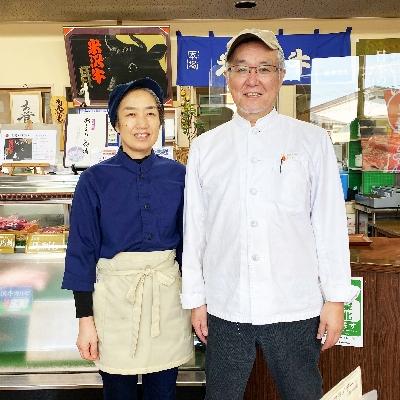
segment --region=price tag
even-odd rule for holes
[[[27,239],[25,250],[26,253],[41,253],[45,252],[50,253],[55,253],[64,252],[66,247],[65,242],[65,236],[63,233],[59,234],[28,234]]]
[[[0,253],[14,253],[15,241],[15,234],[6,233],[2,233],[1,235],[0,233]]]

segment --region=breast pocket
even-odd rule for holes
[[[290,213],[302,213],[307,211],[309,207],[309,195],[310,187],[308,171],[307,165],[305,159],[299,156],[289,156],[286,160],[282,161],[275,171],[275,178],[277,193],[278,207],[281,209]]]

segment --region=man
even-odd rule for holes
[[[318,400],[322,395],[322,383],[318,365],[322,335],[328,334],[322,351],[334,345],[339,338],[343,324],[343,303],[351,300],[353,295],[350,279],[348,242],[343,196],[333,148],[327,133],[319,127],[278,114],[274,107],[285,73],[283,52],[274,34],[269,31],[252,29],[242,31],[227,44],[226,79],[238,112],[232,120],[202,135],[193,142],[187,167],[184,221],[183,287],[181,299],[184,308],[192,309],[192,323],[199,338],[206,344],[206,400],[241,399],[256,355],[256,343],[260,346],[283,400]]]

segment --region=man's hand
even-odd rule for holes
[[[321,349],[323,351],[335,345],[339,339],[344,325],[344,302],[326,302],[323,306],[321,312],[320,319],[320,323],[318,329],[317,339],[321,339],[326,331],[327,333],[326,340]]]
[[[76,344],[80,353],[81,358],[90,361],[95,361],[98,357],[98,338],[93,316],[85,317],[79,319],[79,332]]]
[[[192,309],[191,314],[191,318],[192,324],[198,337],[203,343],[207,344],[208,329],[207,318],[207,307],[206,305],[202,305],[202,306]]]

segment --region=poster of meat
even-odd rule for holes
[[[362,165],[363,170],[400,171],[400,90],[385,89],[384,92],[384,98],[387,106],[388,118],[388,128],[385,133],[377,132],[377,127],[361,127],[361,132],[367,132],[367,134],[362,134],[362,156],[363,160]]]
[[[64,35],[72,93],[74,98],[84,97],[84,84],[87,85],[91,104],[106,104],[109,94],[116,85],[145,77],[149,77],[157,82],[163,90],[166,104],[172,104],[172,92],[169,26],[154,27],[64,27]]]
[[[400,134],[394,133],[389,135],[373,135],[367,138],[362,138],[362,169],[365,170],[396,171],[400,171]]]

